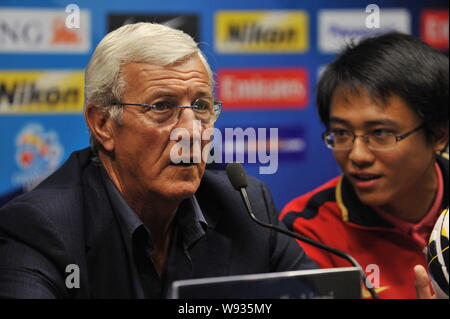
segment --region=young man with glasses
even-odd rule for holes
[[[322,121],[326,128],[323,138],[326,146],[330,148],[343,174],[309,193],[295,199],[282,210],[281,218],[288,227],[302,234],[351,254],[362,266],[381,298],[416,298],[414,266],[425,264],[424,250],[433,227],[441,211],[448,206],[448,158],[441,154],[448,144],[448,58],[415,38],[402,34],[393,33],[366,39],[356,46],[349,46],[334,62],[329,65],[319,81],[317,93],[318,110]],[[305,251],[323,268],[349,266],[345,260],[304,244]]]
[[[193,147],[206,147],[210,141],[203,138],[202,133],[213,126],[220,113],[221,103],[213,98],[213,77],[209,66],[193,39],[183,32],[158,24],[138,23],[124,26],[110,33],[99,43],[86,70],[84,115],[91,134],[91,148],[74,152],[63,166],[34,190],[11,201],[0,210],[0,297],[15,298],[162,298],[166,296],[172,282],[176,280],[314,268],[315,264],[293,240],[272,231],[262,229],[248,218],[239,193],[234,190],[223,171],[205,171],[205,158],[194,159]],[[278,213],[267,188],[255,179],[250,179],[248,191],[258,218],[267,222],[277,222]],[[189,133],[190,152],[186,155],[173,152],[179,141],[170,134],[177,128]]]

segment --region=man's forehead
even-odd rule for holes
[[[133,62],[124,66],[123,70],[123,74],[125,82],[125,90],[123,94],[138,94],[149,103],[152,99],[163,97],[180,98],[185,96],[196,97],[212,96],[212,89],[208,75],[197,68],[190,67],[180,71],[176,71],[168,67],[158,66],[146,63],[137,63]]]
[[[209,77],[207,72],[200,60],[191,62],[190,60],[184,63],[179,65],[161,66],[149,63],[135,62],[130,62],[123,65],[121,71],[122,77],[123,75],[126,80],[135,82],[141,80],[146,80],[158,82],[161,82],[173,80],[186,81],[193,80],[205,85],[211,85]]]
[[[142,61],[132,61],[124,62],[120,65],[122,70],[133,70],[142,71],[146,70],[151,71],[162,71],[185,72],[188,70],[200,72],[207,74],[206,69],[202,61],[198,55],[194,55],[189,57],[167,65],[156,64],[154,63]]]
[[[385,107],[388,102],[391,96],[380,96],[369,91],[369,89],[362,87],[342,86],[337,88],[333,94],[332,99],[332,104],[337,102],[346,104],[350,105],[356,102],[360,103],[359,102],[363,101],[367,104],[376,105],[376,106]]]
[[[339,123],[343,124],[356,123],[362,123],[366,126],[386,125],[393,127],[397,127],[408,124],[413,124],[420,121],[419,117],[411,107],[401,98],[395,95],[391,95],[386,102],[382,102],[381,99],[374,98],[367,93],[361,94],[341,94],[333,97],[333,102],[331,102],[329,123]]]

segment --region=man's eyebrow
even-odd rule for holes
[[[349,124],[349,122],[341,118],[337,117],[330,117],[329,121],[331,125],[333,123],[342,124]]]
[[[149,94],[148,98],[166,97],[177,97],[180,95],[170,90],[162,89],[156,89]]]
[[[183,94],[180,92],[174,92],[174,91],[161,88],[159,88],[154,90],[149,94],[148,99],[152,99],[161,97],[178,98]],[[197,98],[204,97],[208,97],[212,98],[213,96],[211,91],[207,90],[199,90],[194,96]]]
[[[195,96],[195,97],[200,98],[205,98],[203,97],[209,98],[213,98],[213,96],[212,92],[208,91],[199,91]]]
[[[397,127],[398,125],[398,123],[392,120],[388,119],[380,119],[378,120],[372,120],[364,122],[365,125],[368,126],[373,126],[382,125],[393,126]],[[331,117],[329,121],[331,125],[332,124],[343,124],[350,125],[350,122],[344,119],[337,117]]]
[[[383,120],[378,120],[368,121],[365,123],[369,126],[373,126],[380,125],[393,126],[397,127],[398,125],[398,123],[392,120],[386,119],[381,119]]]

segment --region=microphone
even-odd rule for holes
[[[322,249],[329,252],[350,262],[354,267],[359,268],[361,279],[373,298],[375,299],[379,299],[379,297],[373,288],[367,284],[365,274],[358,262],[350,255],[344,252],[315,241],[309,238],[282,228],[272,224],[265,223],[257,219],[250,204],[246,190],[247,184],[246,176],[243,168],[240,163],[229,163],[226,168],[227,175],[233,187],[238,191],[239,191],[244,202],[251,219],[261,226],[275,231],[309,244],[320,249]]]

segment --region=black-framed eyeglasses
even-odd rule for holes
[[[196,119],[202,122],[202,124],[212,124],[217,120],[221,112],[222,106],[222,102],[216,99],[204,98],[198,98],[191,106],[182,106],[176,105],[171,102],[163,102],[152,105],[146,104],[124,103],[119,103],[116,105],[125,106],[137,106],[146,109],[148,116],[158,124],[165,124],[179,119],[181,110],[184,109],[189,108],[193,110]]]
[[[327,147],[334,150],[350,150],[353,146],[354,142],[357,137],[362,137],[369,149],[376,150],[387,150],[395,147],[398,142],[418,131],[425,127],[423,124],[408,132],[398,136],[386,130],[375,130],[370,133],[362,135],[354,135],[351,131],[340,129],[327,131],[323,133],[322,137]]]

